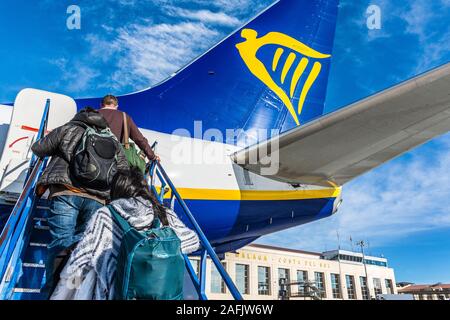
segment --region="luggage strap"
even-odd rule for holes
[[[111,213],[113,218],[126,234],[128,232],[133,229],[134,229],[117,211],[112,205],[108,205],[107,207]],[[151,228],[157,228],[159,229],[161,225],[159,218],[155,218],[152,222]]]

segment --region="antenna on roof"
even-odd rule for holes
[[[339,231],[340,230],[336,229],[337,238],[338,244],[338,250],[340,250],[341,249],[340,244],[340,236]]]

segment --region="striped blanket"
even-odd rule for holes
[[[102,207],[92,217],[82,238],[71,255],[66,265],[61,273],[60,280],[50,299],[54,300],[111,300],[114,296],[114,282],[117,259],[123,233],[120,227],[116,223],[107,207]],[[154,212],[150,203],[141,198],[134,199],[118,199],[111,203],[118,213],[132,226],[138,230],[148,229],[154,218]],[[181,240],[181,247],[184,254],[192,253],[199,248],[199,240],[197,234],[185,226],[172,210],[167,209],[167,215],[170,226]]]

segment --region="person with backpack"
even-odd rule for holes
[[[154,153],[147,140],[140,131],[131,117],[124,112],[118,110],[119,106],[117,97],[110,95],[106,95],[102,100],[100,112],[104,117],[110,126],[111,130],[122,144],[128,161],[129,161],[130,165],[140,168],[143,173],[145,170],[145,160],[140,156],[133,143],[128,140],[132,139],[147,158],[151,161],[160,161],[160,157]]]
[[[48,245],[48,255],[46,263],[46,283],[42,291],[49,296],[57,277],[57,257],[64,256],[71,247],[80,240],[87,223],[97,209],[101,208],[109,198],[112,179],[117,171],[128,169],[128,163],[118,140],[110,131],[107,123],[101,114],[91,108],[85,108],[76,114],[72,120],[64,125],[53,130],[44,137],[32,145],[32,151],[38,158],[51,157],[51,160],[37,183],[36,192],[40,198],[48,189],[49,209],[48,224],[50,228],[51,239]]]
[[[197,234],[183,224],[174,211],[161,205],[153,194],[139,169],[132,167],[129,171],[119,172],[114,179],[111,189],[112,203],[99,209],[89,222],[83,237],[72,253],[61,275],[61,279],[51,298],[53,300],[91,300],[166,299],[171,300],[182,299],[185,263],[182,254],[188,254],[197,251],[200,245]]]

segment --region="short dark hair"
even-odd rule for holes
[[[102,102],[102,106],[112,104],[118,105],[118,98],[113,95],[109,94],[104,97],[103,96]]]
[[[80,110],[79,113],[85,112],[89,113],[94,112],[94,113],[98,113],[99,112],[95,109],[89,106],[86,106],[86,107]]]
[[[168,222],[166,212],[166,208],[159,202],[151,191],[140,169],[132,166],[129,170],[120,170],[114,177],[112,183],[110,194],[112,200],[123,198],[127,199],[132,198],[141,197],[151,202],[155,213],[155,217],[159,218],[162,224],[167,226]]]

